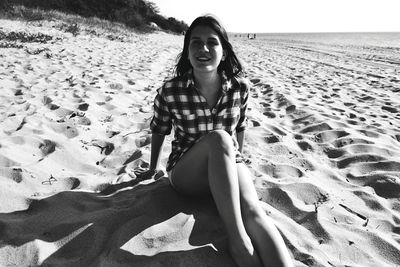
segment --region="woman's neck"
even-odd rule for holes
[[[217,71],[213,72],[194,72],[194,76],[196,87],[201,91],[206,92],[215,91],[219,89],[221,85],[221,78]]]

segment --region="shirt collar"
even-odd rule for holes
[[[232,85],[232,83],[230,79],[228,79],[224,71],[223,70],[221,74],[222,82],[222,91],[225,93],[231,89]],[[194,81],[193,70],[191,67],[186,74],[187,80],[187,87],[191,86],[190,85],[194,86],[195,85]]]

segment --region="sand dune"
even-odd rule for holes
[[[182,37],[158,33],[143,35],[126,32],[107,32],[99,28],[81,26],[80,33],[76,36],[64,31],[61,22],[24,22],[0,20],[0,30],[6,37],[0,43],[0,266],[234,266],[226,248],[226,236],[213,203],[209,200],[198,201],[187,199],[174,192],[164,178],[154,181],[139,181],[134,171],[149,165],[150,137],[149,121],[152,116],[152,102],[157,88],[171,71],[183,41]],[[281,231],[297,266],[400,266],[400,55],[397,50],[386,47],[363,47],[294,41],[232,38],[234,46],[244,61],[252,84],[245,152],[262,205]],[[170,147],[165,145],[162,163],[164,169]]]

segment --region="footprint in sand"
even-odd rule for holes
[[[73,126],[67,126],[69,125],[65,126],[64,135],[69,138],[73,138],[79,135],[79,132],[77,128]]]
[[[49,97],[48,96],[44,96],[42,100],[42,103],[46,106],[52,103],[53,100]]]
[[[296,109],[296,105],[291,105],[286,108],[286,113],[291,113],[295,111]]]
[[[89,104],[85,103],[81,103],[83,104],[78,105],[78,109],[82,111],[87,111],[89,107]]]
[[[337,140],[339,138],[344,137],[350,135],[348,132],[341,130],[327,130],[319,133],[315,136],[317,142],[326,143],[324,142],[329,142],[333,140]]]
[[[110,89],[117,90],[121,90],[123,89],[123,85],[119,83],[110,83],[109,86]]]
[[[92,140],[92,143],[91,141],[90,145],[95,146],[101,149],[100,153],[103,154],[108,155],[112,153],[115,148],[115,145],[112,143],[107,141],[101,140],[94,139],[96,140]]]
[[[272,134],[269,135],[264,137],[264,141],[269,144],[274,143],[281,142],[282,140],[282,138],[276,135]]]
[[[348,117],[352,119],[356,118],[357,116],[353,113],[349,112],[351,113],[348,113]]]
[[[375,145],[365,144],[355,144],[346,147],[346,151],[350,152],[352,154],[360,154],[367,153],[384,156],[387,157],[395,157],[399,158],[400,156],[400,155],[399,151],[397,151],[390,149],[380,147]]]
[[[362,102],[367,101],[371,101],[375,100],[375,98],[371,96],[367,95],[359,98],[361,101]],[[354,103],[353,105],[355,105]]]
[[[61,107],[57,105],[52,103],[48,103],[50,104],[44,105],[51,110],[56,110],[60,108]]]
[[[252,127],[258,127],[262,124],[258,121],[256,120],[251,119],[253,120],[250,120],[252,124]]]
[[[309,125],[315,118],[312,114],[308,114],[304,112],[305,113],[299,112],[296,114],[294,114],[292,122],[295,126],[303,124],[305,127],[305,125]]]
[[[19,96],[23,95],[23,93],[21,89],[16,89],[14,92],[14,96]]]
[[[139,147],[143,147],[151,143],[151,135],[145,135],[147,136],[142,136],[136,139],[135,142],[136,146]]]
[[[377,132],[369,130],[361,129],[363,130],[359,130],[357,131],[364,135],[368,137],[375,138],[380,138],[381,136],[381,134]]]
[[[79,125],[90,126],[91,124],[91,120],[85,116],[81,117],[80,117],[77,122]]]
[[[40,152],[41,151],[43,156],[46,156],[54,152],[56,147],[56,143],[50,140],[46,139],[39,145]]]
[[[55,124],[55,123],[50,124],[50,127],[55,131],[58,133],[62,133],[63,134],[68,138],[73,138],[79,135],[79,133],[78,129],[74,126],[68,123],[64,123],[63,122]]]
[[[366,206],[375,211],[384,211],[385,209],[385,208],[373,194],[362,191],[354,191],[353,193],[364,202]]]
[[[74,113],[73,112],[72,110],[60,107],[58,108],[54,111],[54,114],[56,114],[56,116],[63,118],[67,116],[69,116]]]
[[[259,83],[261,80],[257,78],[253,79],[251,79],[250,82],[254,84],[254,85]]]
[[[23,178],[23,173],[22,169],[18,168],[12,168],[11,175],[11,179],[17,183],[18,183],[22,182]]]
[[[364,184],[373,188],[377,194],[378,195],[386,199],[393,198],[400,198],[400,181],[399,177],[388,175],[378,175],[380,176],[376,176],[376,179],[371,179],[368,183]]]
[[[396,161],[387,160],[381,161],[378,160],[374,162],[365,162],[365,161],[354,166],[352,166],[352,173],[361,174],[376,173],[378,172],[383,173],[389,173],[393,175],[397,175],[397,177],[400,173],[400,162]]]
[[[268,188],[263,190],[260,194],[261,199],[260,200],[269,204],[275,208],[281,211],[286,213],[286,212],[290,213],[294,213],[298,214],[302,212],[300,209],[295,206],[294,206],[292,198],[289,196],[287,192],[278,187],[274,187],[272,188]],[[293,218],[292,215],[291,218]]]
[[[293,138],[294,136],[294,139],[299,140],[303,140],[304,138],[302,135],[298,134],[294,134]]]
[[[274,112],[270,111],[266,111],[262,113],[264,114],[263,115],[267,116],[269,118],[276,118],[276,114]]]
[[[391,113],[398,113],[398,110],[397,109],[390,106],[385,105],[385,106],[380,107],[383,108],[381,109],[387,111]]]
[[[334,159],[341,157],[346,154],[346,151],[344,149],[340,149],[328,147],[325,147],[323,150],[324,152],[329,158]]]
[[[313,184],[309,183],[294,183],[283,186],[283,188],[286,192],[290,192],[290,194],[294,196],[294,197],[302,202],[306,205],[322,204],[323,203],[328,201],[329,197],[327,192],[321,188]]]
[[[332,128],[326,123],[319,123],[321,124],[316,124],[306,127],[301,130],[300,129],[300,133],[308,133],[319,132],[328,130],[332,130]]]
[[[281,164],[274,165],[276,164],[272,164],[270,165],[260,165],[260,172],[268,175],[274,178],[279,178],[277,179],[284,178],[299,178],[303,176],[303,172],[299,169],[293,166]]]
[[[20,168],[11,168],[10,170],[9,168],[9,173],[8,177],[12,179],[13,181],[17,183],[21,183],[23,179],[23,170]]]
[[[74,177],[69,177],[65,179],[65,183],[67,187],[68,189],[69,187],[69,190],[77,189],[80,185],[81,183],[79,179]]]
[[[365,175],[361,175],[357,176],[350,173],[347,175],[347,179],[359,185],[364,186],[368,186],[374,189],[377,195],[386,199],[395,198],[400,198],[400,173],[382,173],[376,174],[372,173],[372,174],[369,173]],[[365,192],[361,192],[358,194],[365,193]],[[361,198],[364,200],[366,198]],[[370,196],[367,198],[370,199]]]
[[[381,156],[370,154],[357,154],[359,155],[354,155],[346,157],[345,158],[338,161],[337,162],[337,166],[340,170],[341,169],[345,168],[352,164],[359,163],[372,162],[376,163],[377,162],[385,161],[388,159],[386,158]]]
[[[285,96],[279,93],[277,93],[275,97],[275,99],[277,103],[277,108],[288,107],[292,106],[292,105]]]
[[[10,179],[17,183],[21,183],[23,180],[23,170],[20,168],[8,166],[1,166],[0,169],[0,176]],[[6,165],[8,165],[7,163]]]
[[[359,138],[343,137],[344,138],[339,138],[331,143],[334,147],[339,148],[354,144],[374,144],[372,143],[374,142]]]
[[[313,147],[312,146],[309,142],[305,141],[298,141],[297,144],[303,151],[313,151]]]

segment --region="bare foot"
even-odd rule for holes
[[[249,237],[248,237],[243,240],[236,242],[230,242],[229,247],[230,252],[232,257],[237,264],[241,267],[260,267],[263,265],[262,264],[258,255],[258,254],[254,248]]]

